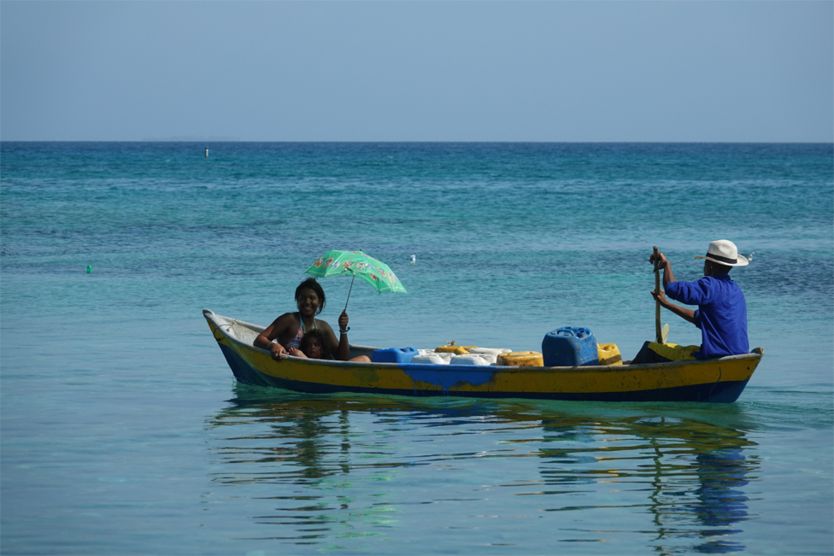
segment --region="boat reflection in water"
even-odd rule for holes
[[[453,551],[474,547],[500,546],[535,552],[571,551],[577,542],[633,547],[633,553],[716,552],[744,551],[743,524],[748,516],[748,481],[759,465],[755,443],[745,437],[751,426],[740,407],[708,404],[628,404],[392,398],[358,395],[308,397],[237,385],[235,399],[208,423],[214,484],[240,521],[237,528],[248,537],[332,549],[377,550],[384,541],[387,553],[400,544],[406,552],[431,535],[433,549]]]
[[[749,474],[758,468],[758,459],[754,451],[755,443],[747,439],[743,430],[728,426],[715,425],[689,418],[663,416],[579,419],[556,416],[543,422],[546,445],[541,451],[542,461],[541,474],[546,484],[561,487],[544,493],[563,494],[565,484],[582,485],[598,494],[607,490],[608,510],[637,513],[648,507],[654,531],[644,531],[655,536],[648,544],[661,554],[681,550],[714,553],[742,551],[746,548],[734,536],[742,531],[740,523],[748,516],[746,487]],[[595,506],[581,504],[548,508],[552,511],[593,512]],[[599,527],[621,536],[627,534],[611,522]],[[646,499],[627,495],[629,491],[646,493]],[[735,407],[722,415],[741,413]]]

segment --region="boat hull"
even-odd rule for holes
[[[749,354],[706,361],[685,361],[636,365],[564,367],[526,367],[369,363],[314,360],[290,357],[281,361],[275,361],[267,351],[253,346],[250,337],[260,330],[253,325],[204,311],[209,326],[235,378],[241,383],[315,393],[353,392],[413,396],[461,396],[491,398],[528,398],[561,400],[733,402],[740,396],[761,358],[761,350]]]

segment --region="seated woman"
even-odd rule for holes
[[[299,284],[294,293],[298,311],[285,313],[274,320],[253,342],[254,346],[269,350],[275,360],[284,359],[292,348],[299,348],[301,341],[305,335],[313,331],[319,331],[323,338],[324,352],[331,353],[336,359],[345,361],[350,359],[350,347],[348,338],[349,320],[347,313],[343,311],[339,317],[339,336],[338,340],[328,322],[315,318],[325,308],[325,294],[319,283],[313,278],[308,278]]]

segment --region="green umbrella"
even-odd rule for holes
[[[386,264],[360,251],[330,250],[321,257],[315,260],[313,264],[306,270],[306,274],[319,278],[334,276],[351,275],[352,279],[345,308],[347,308],[354,281],[357,276],[369,283],[380,293],[386,292],[401,293],[406,293],[406,290],[390,267]]]

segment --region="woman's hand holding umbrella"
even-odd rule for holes
[[[338,319],[339,329],[340,334],[346,334],[350,330],[349,323],[349,317],[345,310],[343,310],[340,315]]]

